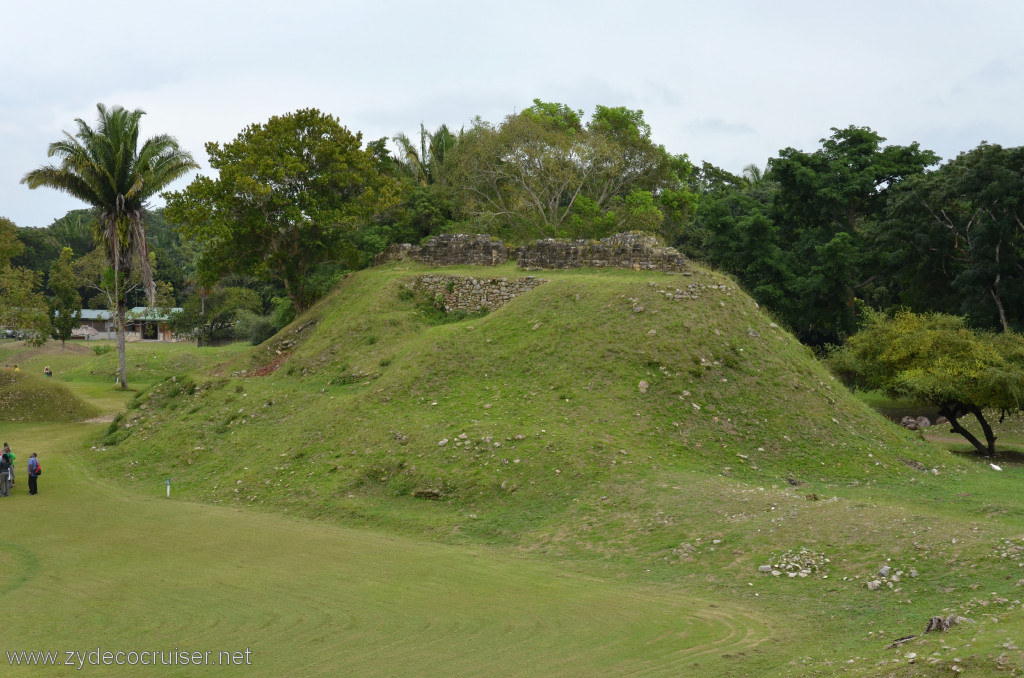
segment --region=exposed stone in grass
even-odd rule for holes
[[[694,545],[688,542],[683,542],[675,549],[673,549],[673,554],[680,556],[692,556],[696,549]]]
[[[803,547],[798,550],[790,550],[778,556],[773,556],[767,565],[759,566],[758,571],[762,573],[769,573],[776,577],[785,572],[790,578],[806,577],[822,570],[831,560],[823,554]]]
[[[920,471],[925,471],[926,469],[925,465],[919,462],[914,460],[901,457],[897,457],[897,460],[901,463],[913,469]]]
[[[1024,538],[1012,539],[1000,540],[994,548],[997,557],[1019,562],[1024,560]],[[1024,565],[1024,561],[1020,564]]]

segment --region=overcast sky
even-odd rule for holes
[[[1017,0],[832,2],[687,0],[456,2],[346,2],[342,0],[219,1],[39,0],[5,4],[0,19],[0,213],[21,226],[45,226],[82,203],[49,189],[30,190],[19,182],[24,173],[48,162],[45,150],[80,118],[94,124],[97,102],[145,110],[141,135],[171,134],[206,167],[205,141],[229,142],[246,126],[299,108],[316,107],[370,140],[447,124],[457,129],[478,116],[493,123],[539,98],[591,112],[597,104],[642,109],[657,141],[672,151],[737,172],[751,162],[761,166],[786,146],[813,152],[832,127],[869,126],[897,145],[914,141],[948,159],[985,141],[1008,146],[1024,145],[1024,5]]]

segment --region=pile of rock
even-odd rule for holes
[[[997,557],[1003,558],[1019,562],[1019,567],[1024,567],[1024,538],[1012,539],[1000,540],[995,547]]]
[[[925,416],[919,416],[915,417],[909,416],[904,416],[899,423],[910,430],[918,430],[930,427],[934,425],[940,425],[948,423],[947,419],[941,416],[936,419],[934,423]]]
[[[917,570],[911,567],[907,573],[902,570],[896,570],[895,573],[890,565],[884,565],[876,572],[876,578],[866,582],[865,586],[870,590],[879,590],[884,586],[891,589],[902,580],[902,577],[906,575],[915,578],[918,576]]]
[[[798,550],[791,550],[770,559],[768,564],[759,566],[758,572],[777,577],[785,574],[790,578],[804,578],[822,570],[830,563],[830,559],[823,554],[802,547]]]

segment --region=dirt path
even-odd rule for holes
[[[111,423],[115,419],[116,415],[112,413],[109,414],[106,414],[96,417],[84,420],[83,419],[83,423]]]

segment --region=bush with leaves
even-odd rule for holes
[[[243,310],[238,312],[234,329],[235,338],[247,338],[252,345],[258,345],[273,336],[278,331],[271,318],[259,315],[250,311]]]

